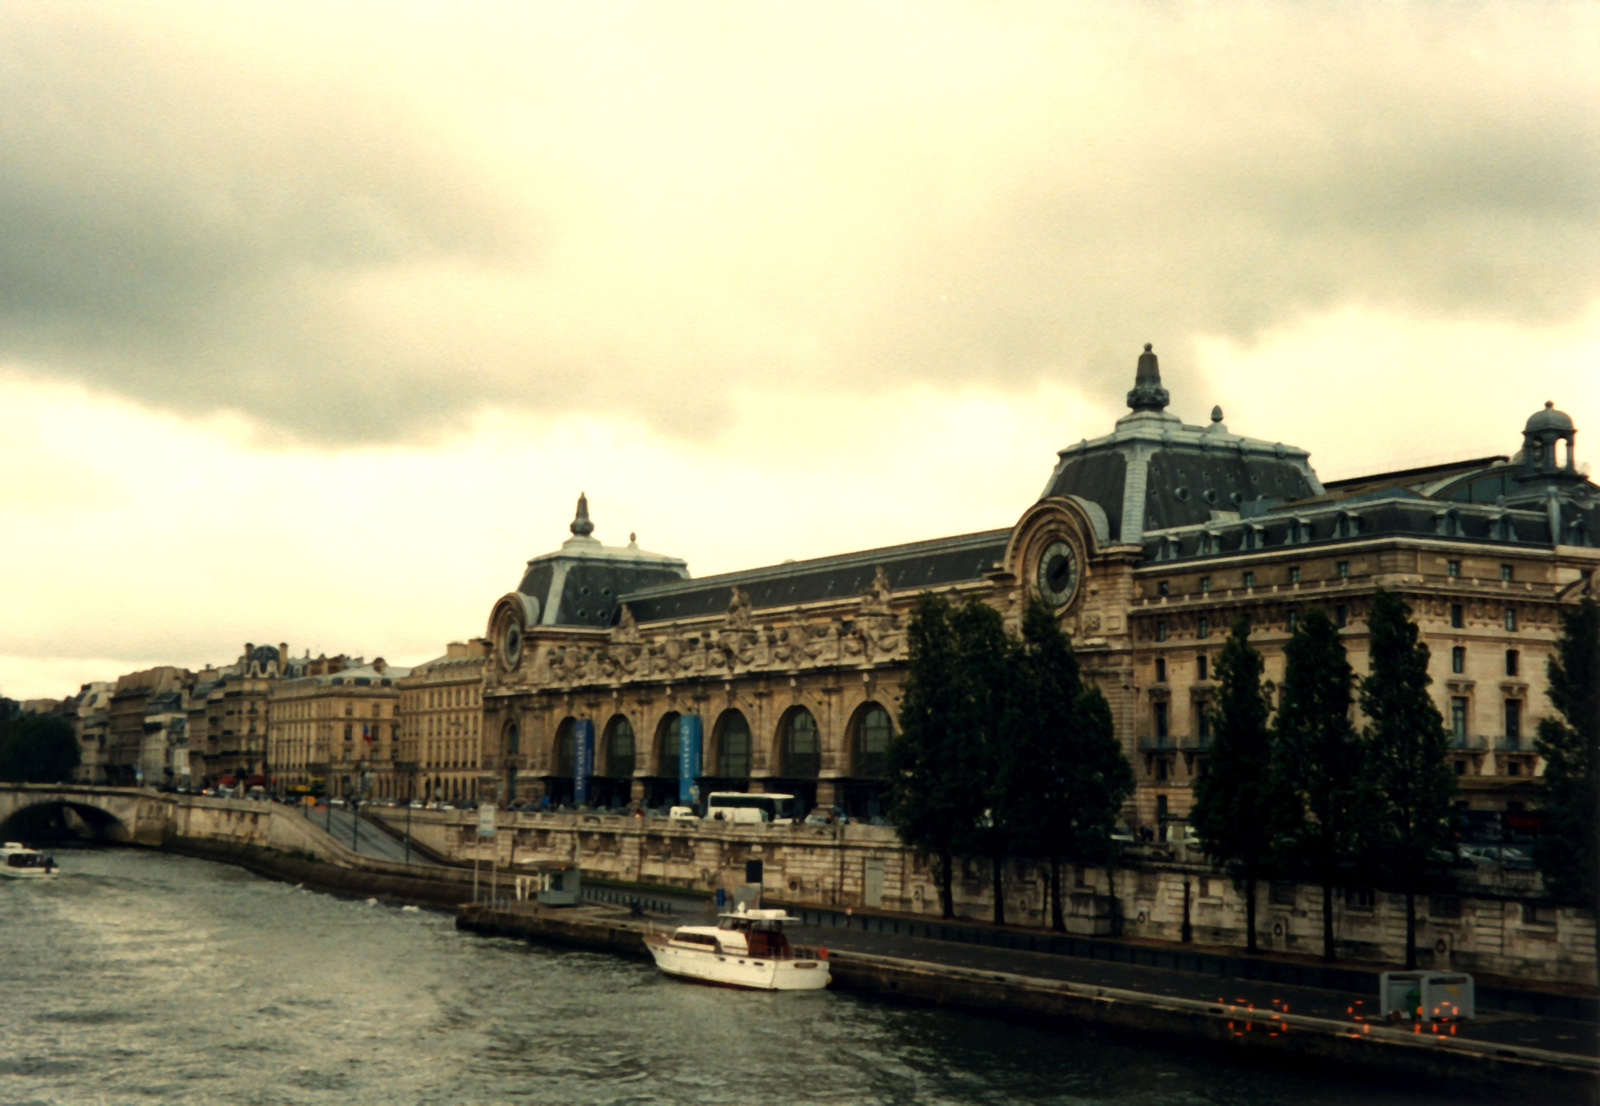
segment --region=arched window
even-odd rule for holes
[[[820,770],[820,742],[817,724],[812,714],[803,707],[794,710],[787,716],[782,744],[783,758],[782,774],[787,777],[808,778],[818,777]]]
[[[658,724],[656,735],[657,759],[657,775],[661,777],[677,778],[679,774],[679,731],[680,715],[676,712],[669,712]]]
[[[569,717],[563,720],[558,727],[555,740],[555,761],[554,776],[569,777],[574,774],[576,766],[576,720]]]
[[[506,724],[505,734],[506,750],[508,755],[518,755],[520,751],[520,732],[516,721],[511,721]]]
[[[854,774],[859,777],[878,778],[887,775],[887,750],[892,734],[892,723],[888,712],[880,705],[873,703],[868,705],[859,713],[856,730]]]
[[[627,778],[633,776],[635,763],[635,745],[634,734],[630,721],[623,715],[617,714],[608,722],[605,735],[606,769],[608,775],[613,778]]]
[[[741,778],[749,776],[751,756],[751,735],[748,723],[741,711],[731,708],[723,713],[717,722],[717,755],[715,776],[723,778]]]

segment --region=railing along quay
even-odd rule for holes
[[[1295,962],[1159,947],[1078,936],[1006,930],[892,916],[787,905],[788,911],[807,925],[1078,958],[1208,975],[1222,979],[1241,979],[1356,993],[1376,993],[1379,983],[1378,972]],[[1502,987],[1480,982],[1475,989],[1480,1008],[1581,1021],[1600,1021],[1600,1001],[1592,997]]]
[[[673,914],[677,912],[674,904],[666,900],[640,895],[623,890],[584,884],[581,889],[581,895],[585,900],[609,903],[634,908],[646,913],[663,914]]]

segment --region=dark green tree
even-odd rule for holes
[[[889,811],[905,843],[935,856],[943,917],[953,917],[953,869],[956,856],[974,847],[977,825],[987,805],[984,743],[970,732],[972,687],[954,609],[946,598],[927,593],[918,599],[907,628],[908,668],[900,710],[900,726],[888,749]]]
[[[1017,793],[1024,770],[1023,751],[1005,727],[1016,646],[996,609],[976,599],[970,599],[952,612],[950,621],[956,639],[958,679],[963,692],[954,704],[954,729],[974,750],[983,803],[974,823],[974,842],[991,861],[994,925],[1006,925],[1004,894],[1004,864],[1019,834]]]
[[[81,751],[71,724],[61,715],[23,713],[10,701],[0,701],[0,780],[24,783],[52,783],[70,781],[81,760]]]
[[[1546,820],[1535,846],[1535,857],[1552,893],[1568,901],[1587,905],[1596,919],[1596,958],[1600,962],[1600,781],[1600,604],[1585,596],[1576,608],[1561,611],[1562,634],[1548,663],[1548,697],[1559,716],[1540,720],[1535,747],[1546,763],[1543,802]]]
[[[1281,841],[1286,858],[1304,866],[1321,886],[1323,895],[1323,959],[1334,960],[1333,893],[1342,880],[1344,868],[1364,855],[1373,806],[1366,769],[1366,748],[1351,721],[1353,673],[1335,625],[1322,609],[1308,610],[1285,648],[1286,666],[1276,721],[1274,771],[1286,802],[1286,825]]]
[[[1212,861],[1225,869],[1246,898],[1247,951],[1257,952],[1257,883],[1273,874],[1277,834],[1283,823],[1283,802],[1272,767],[1271,684],[1263,679],[1263,658],[1249,643],[1250,625],[1246,618],[1237,619],[1214,665],[1217,691],[1210,705],[1212,741],[1204,774],[1195,783],[1195,798],[1189,817]]]
[[[1052,610],[1036,600],[1024,612],[1021,640],[1015,653],[1007,725],[1014,749],[1025,750],[1025,756],[1013,758],[1014,785],[1009,792],[1015,820],[1030,849],[1049,860],[1052,925],[1057,931],[1065,931],[1060,874],[1062,858],[1073,850],[1073,834],[1069,822],[1061,816],[1067,805],[1073,768],[1077,702],[1082,691],[1076,657]]]
[[[1097,685],[1083,685],[1074,703],[1063,804],[1052,812],[1062,824],[1061,845],[1068,860],[1079,867],[1106,864],[1112,859],[1110,835],[1123,805],[1134,790],[1134,773],[1115,735],[1114,722],[1109,704]],[[1059,907],[1059,887],[1056,892]]]
[[[1447,845],[1451,838],[1450,807],[1456,784],[1447,764],[1448,740],[1440,714],[1429,693],[1429,648],[1422,642],[1409,605],[1397,594],[1380,588],[1376,593],[1368,621],[1371,672],[1361,683],[1360,706],[1368,721],[1366,736],[1377,803],[1374,841],[1380,865],[1403,890],[1406,901],[1406,968],[1416,968],[1416,895],[1422,887],[1432,852]]]

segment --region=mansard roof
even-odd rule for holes
[[[681,559],[640,549],[634,534],[626,546],[606,546],[592,536],[595,527],[589,517],[586,495],[580,494],[576,516],[569,528],[572,534],[559,550],[530,559],[516,590],[526,596],[532,614],[531,625],[607,627],[618,617],[620,596],[633,590],[688,577],[687,564]]]
[[[621,597],[638,623],[716,615],[728,610],[736,589],[747,597],[753,610],[861,596],[871,589],[881,567],[892,591],[917,590],[979,580],[1002,559],[1011,532],[1008,528],[811,559],[642,588]]]
[[[1078,496],[1098,504],[1105,512],[1114,542],[1139,543],[1149,532],[1206,522],[1217,511],[1236,511],[1256,501],[1298,499],[1323,493],[1305,449],[1232,434],[1222,421],[1222,409],[1214,407],[1209,427],[1190,426],[1166,411],[1155,354],[1148,345],[1139,360],[1134,391],[1129,393],[1130,413],[1118,420],[1114,433],[1063,449],[1041,497]]]

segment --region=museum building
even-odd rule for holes
[[[1105,694],[1139,785],[1126,820],[1151,827],[1186,817],[1193,783],[1205,770],[1213,663],[1233,620],[1247,616],[1271,680],[1283,677],[1283,648],[1303,611],[1322,606],[1339,625],[1356,675],[1367,672],[1365,618],[1376,586],[1400,592],[1410,604],[1432,654],[1432,691],[1449,730],[1463,804],[1517,810],[1534,798],[1542,768],[1531,746],[1537,719],[1548,711],[1544,673],[1563,605],[1600,592],[1600,491],[1577,466],[1573,421],[1548,403],[1526,421],[1516,453],[1322,483],[1303,449],[1231,433],[1216,407],[1207,426],[1187,425],[1173,414],[1149,345],[1138,359],[1129,408],[1110,434],[1060,450],[1041,497],[1005,528],[693,579],[682,559],[596,540],[584,497],[561,549],[529,560],[520,584],[491,608],[484,672],[479,795],[612,805],[635,799],[653,806],[720,790],[781,792],[868,818],[882,813],[886,748],[895,730],[906,663],[905,627],[916,598],[927,590],[992,603],[1014,629],[1034,596],[1056,609],[1085,673]]]

